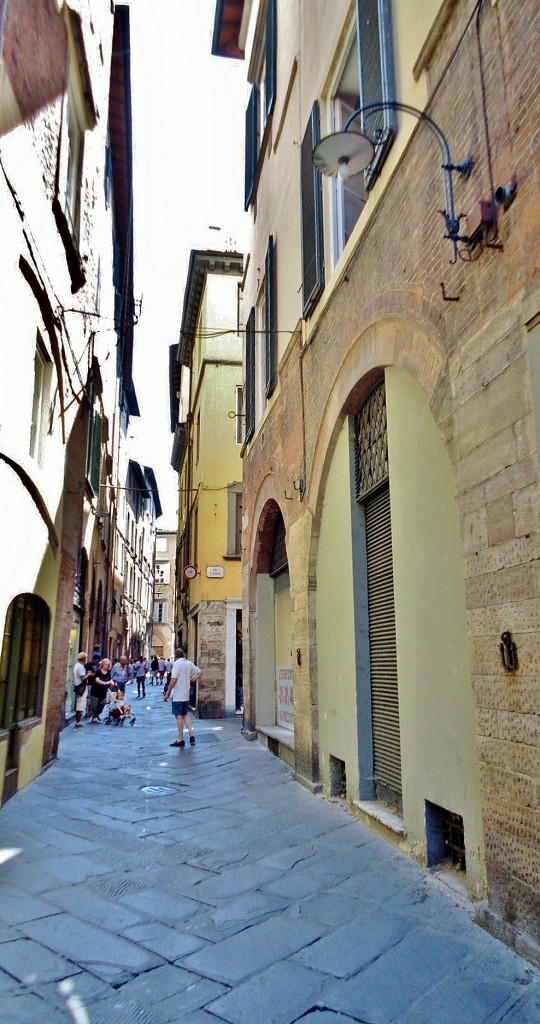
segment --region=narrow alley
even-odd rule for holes
[[[450,890],[357,822],[339,803],[312,796],[295,781],[286,765],[260,746],[240,737],[241,719],[195,721],[196,746],[171,750],[176,728],[158,687],[147,687],[146,699],[134,700],[135,728],[101,725],[63,731],[58,761],[0,810],[0,1018],[4,1024],[54,1024],[71,1020],[78,1024],[165,1024],[182,1020],[183,1024],[294,1024],[344,1024],[355,1021],[370,1024],[534,1024],[540,1017],[540,973],[473,923],[471,913]]]

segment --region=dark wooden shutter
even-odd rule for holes
[[[255,82],[252,87],[246,111],[245,154],[245,209],[247,210],[250,204],[253,194],[257,164],[258,124],[258,87]]]
[[[368,598],[373,746],[375,784],[377,796],[401,807],[401,765],[394,593],[389,487],[387,483],[364,502],[367,552]]]
[[[87,454],[87,462],[86,473],[87,479],[94,493],[98,495],[99,490],[101,463],[101,455],[102,433],[103,423],[101,417],[91,410],[90,415]]]
[[[276,0],[267,0],[266,21],[265,56],[266,71],[265,80],[265,112],[267,120],[272,112],[275,100],[276,84]]]
[[[394,90],[390,0],[357,0],[357,20],[359,63],[360,103],[362,107],[378,101],[395,100]],[[365,173],[366,187],[370,187],[377,178],[395,135],[395,112],[386,110],[361,118],[361,130],[371,137],[376,144],[375,158]]]
[[[245,441],[249,440],[254,433],[255,423],[255,309],[252,308],[247,321],[246,328],[246,368],[245,391],[245,410],[246,421]]]
[[[322,190],[321,175],[312,164],[312,151],[320,138],[319,117],[319,108],[316,102],[312,109],[309,122],[301,145],[301,193],[303,317],[310,315],[324,287],[324,259],[322,209]]]
[[[265,330],[266,396],[270,397],[275,388],[277,376],[277,345],[276,322],[276,283],[275,248],[272,235],[270,236],[267,247],[265,262]]]

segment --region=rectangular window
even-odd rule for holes
[[[395,99],[391,26],[390,0],[357,0],[357,18],[360,102],[362,107],[378,101],[391,101]],[[365,186],[369,189],[379,174],[394,137],[396,120],[394,111],[384,110],[370,115],[362,115],[360,129],[374,139],[376,146],[374,159],[365,173]]]
[[[245,175],[245,209],[248,209],[253,197],[258,161],[266,124],[274,107],[276,91],[276,0],[267,0],[263,34],[257,46],[259,53],[259,61],[246,112]]]
[[[170,584],[170,564],[167,562],[164,563],[157,563],[155,573],[155,580],[156,584]]]
[[[331,179],[332,197],[333,232],[332,259],[335,266],[349,238],[365,204],[367,196],[364,174],[360,173],[342,181],[339,177]],[[356,29],[347,51],[341,72],[332,98],[332,132],[342,131],[347,119],[360,106],[359,91],[358,39]]]
[[[79,112],[74,89],[71,85],[68,91],[67,114],[67,135],[68,143],[67,166],[64,209],[73,238],[78,242],[79,238],[80,222],[81,190],[84,152],[84,129],[82,125],[82,118]]]
[[[232,558],[239,558],[241,554],[242,507],[242,484],[233,484],[228,487],[227,504],[227,557]]]
[[[257,165],[258,149],[258,86],[254,82],[250,95],[246,112],[245,157],[245,211],[249,208],[253,195]]]
[[[154,607],[154,623],[168,623],[168,602],[155,602]]]
[[[201,426],[200,409],[197,414],[196,423],[195,446],[195,461],[197,465],[199,463],[200,453],[200,442]]]
[[[245,379],[245,415],[246,419],[245,440],[249,440],[253,435],[255,427],[255,308],[251,309],[246,325],[246,356]]]
[[[321,175],[312,164],[312,152],[320,138],[319,115],[319,107],[316,102],[312,109],[309,122],[301,145],[301,201],[302,259],[303,317],[308,317],[313,310],[324,287],[324,265]]]
[[[268,399],[274,391],[277,379],[277,335],[276,312],[276,280],[275,247],[273,237],[269,237],[265,260],[265,323],[264,327],[265,333],[265,394]]]
[[[34,376],[31,425],[30,432],[29,453],[41,467],[43,460],[43,451],[44,439],[46,431],[50,391],[50,385],[52,365],[38,332],[36,340],[36,347],[34,357]]]

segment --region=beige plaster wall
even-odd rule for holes
[[[320,765],[321,777],[326,790],[329,786],[329,754],[345,762],[347,778],[347,796],[350,801],[359,797],[356,683],[351,538],[348,426],[347,420],[343,426],[336,445],[325,488],[317,562],[317,638]]]
[[[424,390],[410,377],[394,367],[386,370],[386,382],[391,505],[403,787],[403,816],[409,843],[421,855],[425,848],[424,800],[428,800],[464,817],[468,887],[479,896],[484,892],[484,867],[479,779],[474,730],[474,713],[466,619],[462,551],[454,480],[448,456],[432,416]]]

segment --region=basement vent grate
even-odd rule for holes
[[[87,882],[87,888],[101,896],[113,898],[135,893],[149,888],[148,881],[145,882],[137,879],[132,879],[128,878],[124,879],[112,878],[108,881],[103,879],[103,876],[99,876]]]
[[[466,871],[466,861],[464,827],[462,816],[425,800],[426,839],[427,843],[427,862],[429,867],[448,862],[461,871]]]
[[[100,1012],[94,1012],[92,1019],[93,1024],[111,1024],[111,1020],[116,1024],[158,1024],[162,1024],[163,1018],[162,1014],[157,1015],[153,1012],[130,1000],[126,1000],[119,996],[111,1000],[107,1000],[106,1008]]]

